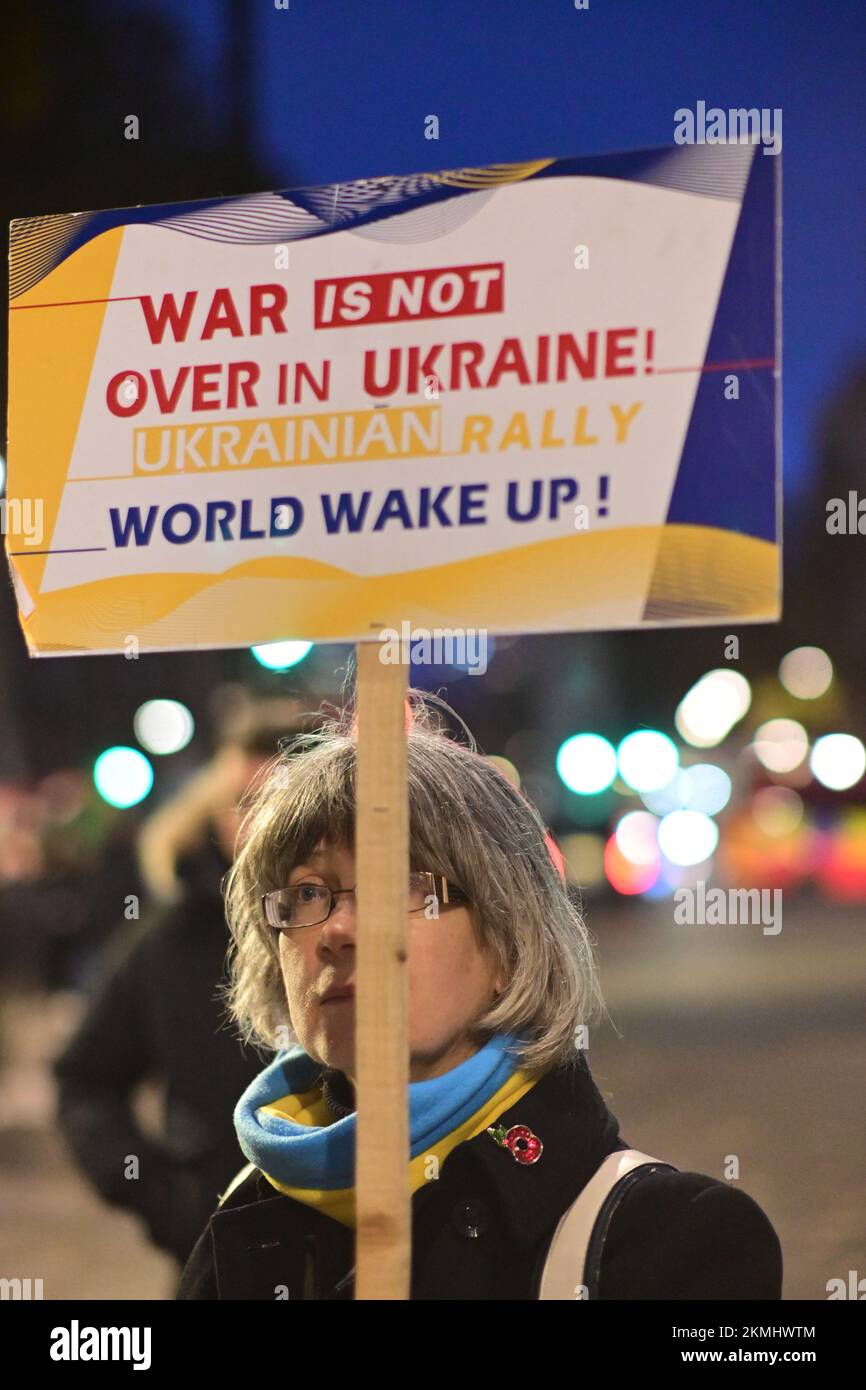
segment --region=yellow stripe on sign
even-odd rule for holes
[[[17,298],[9,313],[9,463],[7,496],[42,497],[45,549],[49,549],[101,333],[124,230],[116,227],[87,243],[26,293]],[[28,593],[37,600],[47,557],[35,554],[19,570]],[[18,462],[19,448],[30,460],[39,459],[38,473],[31,464],[26,476]],[[20,562],[12,557],[9,563],[19,569]]]
[[[129,575],[42,595],[25,625],[29,640],[44,652],[121,650],[127,634],[136,634],[143,649],[246,646],[283,637],[290,614],[292,636],[299,640],[344,641],[367,633],[370,613],[385,627],[398,629],[407,616],[416,626],[485,628],[495,631],[562,631],[620,625],[640,627],[645,603],[678,602],[678,619],[705,617],[708,609],[722,620],[729,615],[760,622],[778,617],[780,548],[768,541],[708,527],[622,527],[596,533],[581,533],[393,575],[363,576],[311,559],[277,556],[243,562],[221,576],[198,574]],[[687,555],[689,589],[676,593],[671,575]],[[260,633],[250,631],[250,613],[255,613]]]

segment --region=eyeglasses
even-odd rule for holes
[[[325,922],[333,911],[337,897],[347,893],[355,893],[356,889],[333,890],[320,883],[302,882],[286,888],[273,890],[262,895],[261,901],[265,919],[268,925],[278,931],[292,930],[319,925]],[[424,912],[432,917],[437,917],[440,903],[448,905],[469,901],[468,895],[442,875],[426,871],[412,871],[408,877],[408,913]]]

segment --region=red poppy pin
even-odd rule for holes
[[[540,1158],[543,1150],[543,1143],[526,1125],[516,1125],[507,1129],[502,1125],[488,1128],[486,1132],[501,1146],[509,1150],[516,1162],[526,1165],[534,1163]]]

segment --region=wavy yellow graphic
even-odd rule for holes
[[[555,162],[552,157],[533,161],[493,165],[485,167],[450,170],[428,175],[431,180],[448,186],[477,189],[493,187],[525,180]]]
[[[135,635],[143,651],[246,645],[289,637],[323,642],[356,640],[409,620],[415,627],[485,627],[492,631],[562,631],[610,627],[638,627],[644,622],[706,621],[707,615],[768,622],[779,617],[780,548],[770,542],[706,526],[645,526],[567,535],[497,552],[392,575],[362,576],[315,560],[284,556],[245,561],[220,575],[176,574],[126,576],[41,595],[25,629],[31,649],[43,653],[122,650],[126,639]]]

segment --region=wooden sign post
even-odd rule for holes
[[[405,704],[406,668],[400,663],[383,664],[380,642],[357,643],[358,759],[356,797],[356,855],[358,922],[355,1029],[357,1130],[356,1167],[356,1299],[409,1299],[411,1258],[411,1206],[407,1175],[409,1146],[408,1097],[408,814]]]

